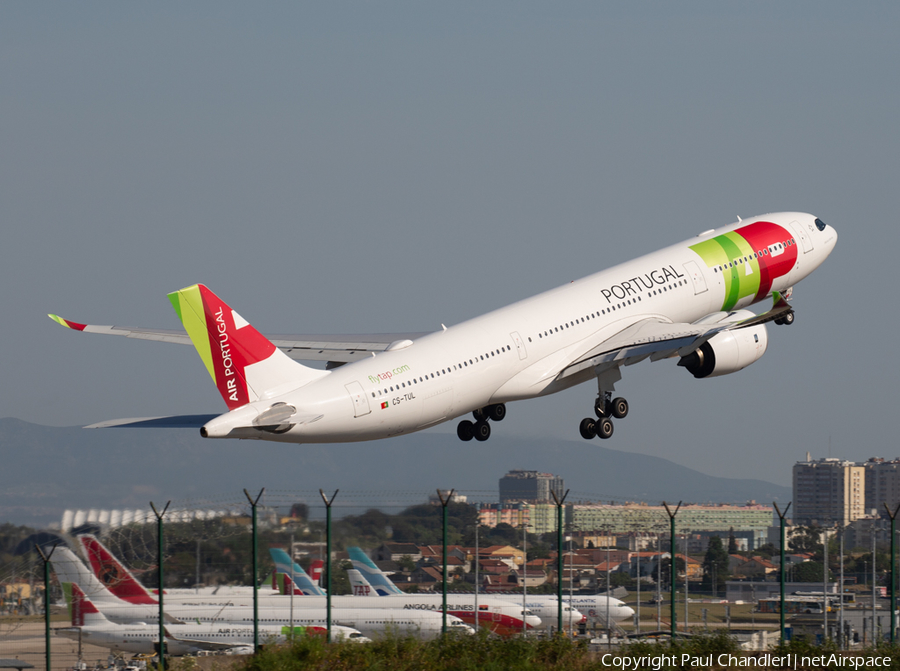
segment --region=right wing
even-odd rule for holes
[[[559,379],[565,378],[591,368],[598,372],[624,365],[631,365],[647,359],[655,361],[676,356],[684,357],[697,349],[720,332],[757,326],[783,317],[794,310],[780,293],[775,292],[773,296],[773,306],[768,312],[745,319],[734,319],[735,313],[716,313],[694,323],[673,323],[654,318],[641,319],[608,338],[598,345],[576,357],[560,372]]]
[[[429,334],[429,332],[410,332],[408,333],[392,333],[351,335],[346,334],[302,335],[269,335],[265,337],[291,358],[297,360],[315,360],[333,362],[338,364],[356,361],[387,350],[393,344],[407,340],[412,341]],[[179,344],[192,345],[191,340],[186,332],[177,330],[83,324],[64,319],[54,314],[48,314],[50,318],[66,328],[91,333],[122,336],[131,338]]]

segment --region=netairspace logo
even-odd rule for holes
[[[866,668],[890,668],[891,658],[886,656],[829,654],[814,656],[792,654],[778,655],[767,653],[755,656],[725,653],[714,655],[694,656],[689,654],[673,655],[639,656],[619,655],[608,653],[602,656],[600,664],[604,667],[619,669],[623,671],[642,669],[652,669],[656,671],[675,667],[685,669],[736,669],[741,668],[806,670],[810,669],[839,668],[853,669]]]

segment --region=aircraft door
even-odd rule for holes
[[[353,401],[354,407],[354,416],[358,417],[366,415],[371,412],[366,395],[358,381],[354,381],[346,385],[345,386]]]
[[[525,360],[527,357],[527,353],[525,347],[524,342],[518,332],[513,332],[510,334],[515,344],[518,354],[520,360]]]
[[[708,289],[705,279],[699,267],[695,261],[688,261],[683,265],[691,279],[693,286],[695,295],[696,295],[706,292]]]
[[[804,254],[813,250],[813,244],[811,236],[809,234],[799,222],[793,221],[795,222],[791,222],[790,227],[800,241]]]

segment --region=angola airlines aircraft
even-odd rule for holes
[[[187,332],[81,324],[50,315],[57,322],[74,330],[185,344],[193,343],[229,409],[225,414],[117,420],[91,426],[200,427],[201,436],[212,438],[246,438],[299,443],[336,443],[379,439],[418,431],[473,412],[474,420],[460,420],[456,431],[462,440],[488,440],[493,422],[504,419],[508,402],[548,395],[590,380],[598,381],[595,416],[582,419],[579,430],[585,439],[611,437],[614,418],[625,418],[630,407],[624,397],[612,398],[623,367],[645,360],[674,359],[698,379],[737,372],[759,359],[768,347],[767,323],[792,324],[795,314],[787,301],[795,284],[813,272],[829,256],[837,241],[836,231],[811,214],[783,212],[743,220],[698,236],[437,332],[371,335],[263,336],[208,288],[198,284],[168,295]],[[773,307],[759,316],[743,308],[772,297]],[[295,360],[327,360],[325,371],[304,366]]]

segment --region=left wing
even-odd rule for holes
[[[363,334],[356,335],[342,334],[304,335],[269,335],[265,337],[291,358],[298,360],[314,360],[334,362],[339,364],[359,360],[377,353],[383,352],[406,341],[413,341],[430,333],[428,332],[408,332],[402,333]],[[67,328],[88,333],[122,336],[131,338],[179,344],[192,345],[187,332],[175,330],[84,324],[65,319],[53,314],[48,314],[52,320]]]

